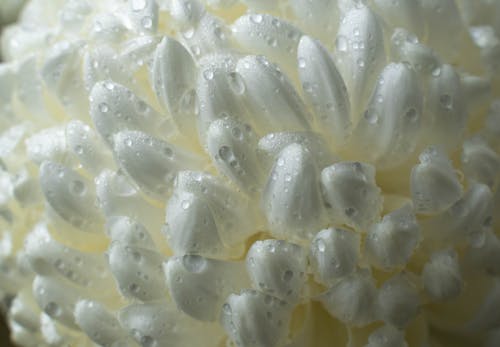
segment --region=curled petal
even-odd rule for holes
[[[399,209],[388,214],[383,217],[382,221],[371,226],[365,242],[365,251],[370,261],[377,267],[387,269],[405,266],[420,240],[420,229],[410,204],[408,204]]]
[[[257,143],[257,139],[250,126],[229,118],[219,119],[211,123],[207,133],[207,141],[208,151],[214,163],[219,171],[227,176],[246,192],[252,194],[256,192],[259,188],[263,179],[256,151]]]
[[[216,321],[220,315],[225,298],[231,293],[237,291],[246,285],[248,281],[242,264],[227,262],[205,258],[197,255],[186,255],[171,258],[164,265],[164,270],[171,296],[179,309],[195,319],[205,321]]]
[[[336,39],[336,46],[335,48],[338,68],[345,81],[353,107],[354,122],[357,122],[357,114],[365,106],[365,102],[370,94],[370,87],[373,86],[377,75],[385,62],[384,43],[383,34],[379,20],[373,12],[366,6],[362,5],[358,6],[352,6],[341,20]]]
[[[327,50],[318,42],[306,36],[302,36],[298,48],[298,65],[299,75],[305,95],[310,105],[314,108],[315,112],[317,127],[321,129],[332,141],[336,146],[340,146],[344,144],[350,134],[351,129],[350,110],[350,105],[346,87],[343,80]]]
[[[376,186],[375,177],[375,169],[372,165],[355,162],[342,162],[331,165],[322,170],[321,175],[321,182],[323,190],[323,194],[328,205],[328,211],[330,214],[330,219],[337,225],[344,224],[363,231],[378,219],[382,208],[382,200],[380,188]]]
[[[153,87],[159,101],[170,113],[181,132],[187,135],[192,135],[193,129],[189,126],[194,121],[197,104],[195,88],[196,78],[196,66],[194,60],[186,49],[177,41],[168,37],[164,37],[161,42],[156,48],[153,67]]]
[[[386,322],[399,328],[405,327],[418,313],[420,302],[418,291],[415,284],[411,281],[409,277],[400,273],[386,281],[379,290],[378,299],[378,309],[380,318]]]
[[[285,236],[289,239],[297,238],[302,239],[311,236],[314,231],[319,229],[324,220],[324,213],[319,184],[319,174],[311,153],[305,148],[298,144],[291,144],[283,149],[276,161],[271,171],[266,185],[263,192],[262,207],[267,217],[271,232],[275,235]]]
[[[456,297],[461,293],[464,283],[462,278],[460,266],[458,262],[458,257],[455,251],[446,250],[433,253],[429,261],[425,265],[422,274],[423,285],[428,295],[435,300],[448,300]]]
[[[76,172],[62,165],[47,161],[42,163],[40,170],[40,184],[46,200],[52,209],[64,220],[77,228],[85,231],[100,232],[102,227],[103,219],[99,211],[95,205],[96,198],[94,190],[94,184]]]
[[[462,195],[462,188],[459,182],[455,171],[453,167],[443,151],[437,147],[429,147],[419,157],[420,163],[413,168],[411,174],[410,183],[411,193],[416,212],[427,214],[436,214],[446,209],[456,202]]]
[[[118,162],[122,168],[137,184],[142,189],[149,193],[159,197],[163,196],[170,191],[173,181],[177,172],[183,169],[195,168],[201,165],[201,159],[194,154],[138,131],[123,131],[114,136],[114,151]],[[147,172],[143,168],[148,168]]]
[[[290,320],[291,312],[291,308],[285,302],[264,293],[252,290],[247,290],[237,294],[232,294],[227,298],[226,302],[223,306],[221,317],[221,323],[229,337],[238,345],[252,347],[265,346],[274,347],[281,346],[285,339],[288,332],[287,328]]]
[[[236,69],[245,85],[246,95],[248,99],[248,106],[252,113],[252,118],[255,122],[254,126],[257,132],[266,132],[292,130],[308,130],[310,118],[305,106],[291,83],[281,71],[276,66],[272,64],[263,56],[248,56],[239,60]]]
[[[359,258],[360,238],[357,234],[342,229],[332,228],[321,230],[311,242],[310,259],[311,265],[317,280],[321,283],[326,284],[332,284],[338,278],[349,275],[355,271]]]
[[[250,248],[246,257],[247,270],[251,279],[254,288],[277,297],[290,303],[297,301],[302,294],[302,289],[306,280],[305,274],[307,263],[307,255],[305,249],[295,244],[279,240],[265,240],[255,242]]]
[[[279,18],[266,14],[257,13],[241,16],[232,26],[233,35],[236,41],[240,46],[251,54],[261,54],[269,57],[269,60],[277,64],[288,71],[295,71],[296,62],[294,58],[297,52],[297,45],[302,34],[300,30],[291,24]]]
[[[362,326],[367,324],[374,320],[376,311],[376,306],[377,290],[373,279],[371,275],[366,273],[355,273],[346,277],[340,279],[332,285],[326,293],[322,294],[319,298],[325,308],[331,315],[344,323],[356,326]]]
[[[362,156],[367,160],[376,163],[377,167],[388,168],[395,167],[408,159],[408,155],[416,148],[422,116],[422,95],[415,72],[404,63],[391,63],[385,67],[381,73],[367,108],[356,127],[351,143],[355,149],[358,156]]]

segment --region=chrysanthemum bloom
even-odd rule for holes
[[[0,289],[14,341],[22,346],[265,347],[395,347],[500,346],[500,100],[500,2],[492,0],[286,0],[157,0],[32,0],[27,3],[17,23],[4,31],[1,43],[4,62],[0,67]]]

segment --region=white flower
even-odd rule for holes
[[[459,346],[496,346],[500,333],[500,2],[487,0],[128,0],[31,0],[26,3],[16,23],[3,29],[0,71],[0,294],[14,342],[23,346],[263,347],[346,346],[352,347]],[[0,24],[6,24],[22,1],[5,1],[0,4]]]

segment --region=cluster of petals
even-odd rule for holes
[[[0,298],[15,342],[21,346],[186,347],[393,347],[500,346],[500,1],[482,0],[27,0],[16,23],[4,28],[1,39],[0,90]],[[8,22],[23,1],[7,1],[0,8],[0,23]]]

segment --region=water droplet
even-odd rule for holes
[[[444,94],[440,96],[439,101],[442,107],[448,109],[448,110],[452,108],[452,100],[451,96],[447,94]]]
[[[365,63],[363,59],[361,58],[357,60],[357,65],[361,68],[365,66]]]
[[[347,217],[351,217],[355,216],[357,212],[355,208],[351,207],[347,207],[349,208],[346,208],[344,212]]]
[[[83,147],[79,145],[76,145],[74,148],[75,153],[80,154],[84,153],[83,152]]]
[[[44,312],[48,315],[52,317],[58,317],[61,313],[61,309],[57,303],[53,302],[49,302],[44,308]]]
[[[232,314],[232,310],[230,305],[228,303],[224,303],[223,307],[222,308],[224,313],[228,315],[231,315]]]
[[[277,42],[276,38],[270,36],[270,37],[267,38],[267,44],[272,47],[276,47],[277,46]]]
[[[242,133],[242,131],[237,127],[235,127],[231,129],[231,132],[234,138],[235,137],[237,139],[241,140],[243,138]]]
[[[306,60],[303,58],[298,58],[298,64],[299,68],[305,68],[306,66]]]
[[[190,206],[190,202],[186,200],[185,200],[181,202],[181,205],[182,209],[187,210]]]
[[[348,43],[348,42],[347,38],[341,35],[337,37],[335,45],[336,45],[336,49],[341,52],[343,52],[347,51]]]
[[[132,10],[135,11],[140,11],[145,9],[146,5],[147,5],[146,0],[132,0]]]
[[[173,157],[173,150],[171,148],[167,147],[166,146],[163,150],[163,154],[169,158]]]
[[[325,252],[326,248],[326,244],[325,243],[322,239],[318,239],[316,242],[316,247],[319,252]]]
[[[208,69],[203,72],[203,74],[204,78],[209,81],[213,79],[214,78],[214,74],[213,70],[209,69]]]
[[[141,113],[143,113],[147,111],[148,110],[148,106],[144,101],[140,100],[137,103],[136,107],[138,112]]]
[[[151,29],[153,24],[153,21],[151,17],[150,16],[146,16],[142,18],[141,23],[142,27],[146,29]]]
[[[69,186],[70,192],[74,195],[81,196],[85,194],[86,188],[85,184],[81,181],[79,180],[75,180],[70,183],[70,188]]]
[[[435,68],[432,72],[432,76],[437,77],[439,77],[441,74],[441,69],[442,68],[439,67]]]
[[[289,174],[285,174],[284,178],[285,182],[290,182],[292,180],[292,176]]]
[[[289,270],[286,270],[283,275],[283,279],[285,282],[289,282],[293,277],[294,276],[293,271]]]
[[[124,144],[129,147],[132,146],[132,140],[129,138],[127,138],[124,140]]]
[[[183,264],[186,270],[192,273],[199,273],[203,271],[206,265],[206,261],[203,257],[196,255],[184,255],[183,258]]]
[[[229,86],[233,92],[237,95],[240,95],[244,93],[246,88],[243,79],[239,73],[235,72],[231,72],[228,76],[228,80]]]
[[[156,340],[149,336],[145,335],[141,337],[140,342],[143,347],[156,347],[157,345]]]
[[[231,149],[227,146],[221,146],[218,152],[220,158],[225,161],[229,159],[231,155]]]
[[[406,119],[407,119],[411,122],[415,122],[418,118],[418,114],[416,109],[412,107],[408,109],[405,114]]]
[[[258,24],[262,23],[263,19],[263,16],[260,14],[254,14],[250,16],[250,20],[255,23]]]
[[[371,110],[366,110],[364,114],[364,118],[366,119],[369,124],[376,124],[378,121],[378,117],[377,113]]]
[[[353,35],[355,36],[359,36],[360,35],[360,31],[359,28],[355,28],[353,31]]]
[[[103,113],[107,113],[109,111],[109,107],[107,103],[103,103],[99,104],[99,111]]]
[[[182,34],[184,38],[188,40],[192,38],[194,35],[194,28],[189,28],[189,29],[183,32]]]
[[[110,91],[114,90],[114,86],[115,87],[113,83],[108,81],[107,83],[106,81],[104,85],[106,89]]]

